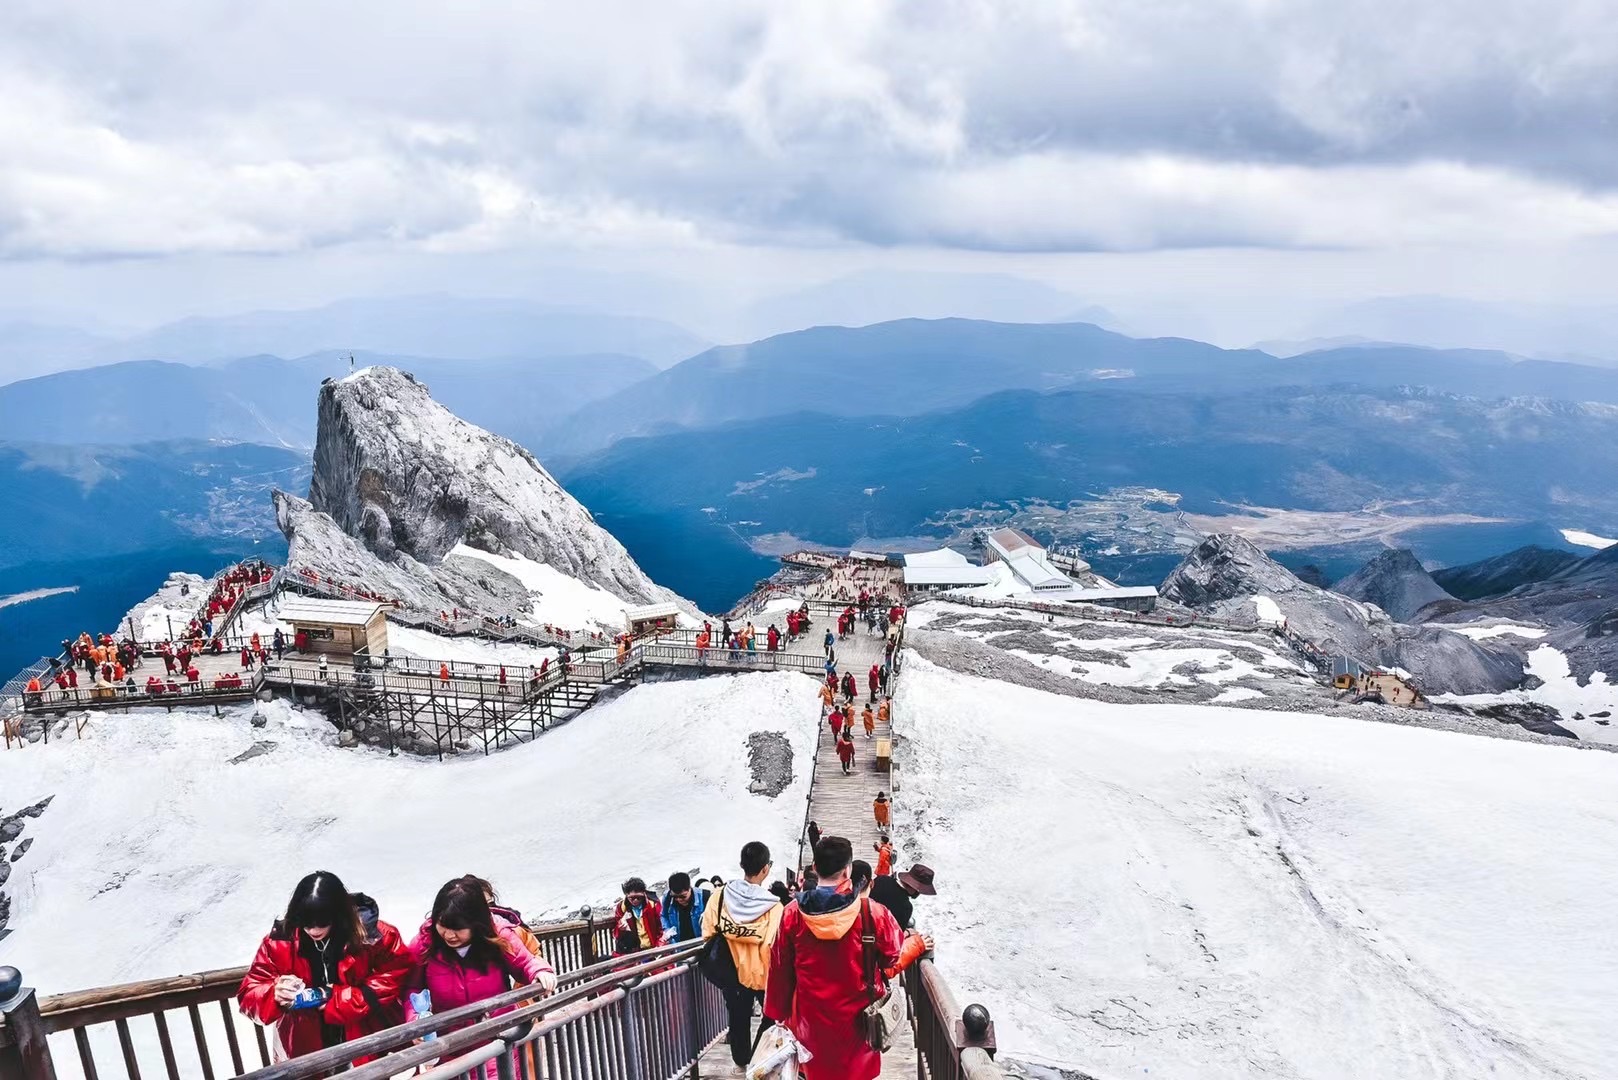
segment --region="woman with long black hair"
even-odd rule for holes
[[[275,1025],[280,1056],[296,1057],[344,1043],[395,1024],[402,1018],[401,995],[411,964],[396,928],[380,920],[369,934],[352,898],[337,875],[319,870],[298,881],[285,912],[263,940],[236,997],[243,1013],[263,1025]]]
[[[516,986],[538,984],[543,994],[555,989],[556,977],[550,962],[526,949],[514,925],[492,913],[481,880],[468,876],[445,883],[435,898],[430,916],[408,949],[416,966],[410,982],[412,990],[428,990],[430,1012],[441,1013],[502,994]],[[421,1012],[413,995],[406,995],[406,1020],[413,1019]]]

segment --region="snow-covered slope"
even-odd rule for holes
[[[343,379],[324,382],[319,397],[319,419],[309,502],[384,561],[404,554],[430,566],[438,564],[459,544],[499,555],[520,556],[607,591],[633,604],[673,600],[672,594],[651,582],[615,538],[601,528],[525,448],[459,419],[430,398],[427,388],[404,371],[374,366]]]
[[[915,656],[900,681],[895,712],[905,779],[898,816],[905,858],[919,858],[938,870],[939,896],[918,901],[918,921],[938,937],[938,962],[962,1001],[983,1000],[995,1013],[1002,1058],[1042,1061],[1102,1078],[1596,1077],[1610,1075],[1618,1047],[1611,1011],[1618,980],[1618,938],[1602,931],[1618,914],[1618,755],[1323,717],[1221,708],[1080,701],[943,670]]]
[[[729,876],[742,843],[759,838],[784,853],[801,825],[817,714],[815,681],[790,673],[762,673],[643,685],[522,747],[447,763],[338,747],[330,724],[279,701],[259,706],[271,719],[265,730],[249,727],[250,705],[215,719],[210,711],[140,711],[95,719],[86,739],[0,757],[0,787],[8,807],[57,795],[49,810],[28,828],[35,843],[6,883],[15,905],[3,956],[46,993],[245,963],[299,876],[324,867],[380,900],[384,919],[414,926],[445,879],[472,871],[488,877],[529,917],[558,915],[613,898],[619,881],[634,873],[653,881],[696,866]],[[779,731],[791,742],[797,776],[775,799],[750,793],[748,735]],[[232,763],[259,740],[274,744],[267,753]]]

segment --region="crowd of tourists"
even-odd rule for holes
[[[932,939],[914,930],[914,899],[935,893],[932,870],[922,864],[894,875],[891,845],[879,844],[876,865],[856,859],[848,839],[821,835],[802,874],[789,869],[771,885],[774,862],[768,846],[756,840],[741,847],[738,877],[694,879],[686,872],[670,873],[661,895],[638,876],[625,880],[611,917],[615,956],[625,957],[679,942],[721,940],[704,950],[697,966],[722,991],[729,1018],[728,1046],[738,1070],[747,1066],[766,1031],[781,1024],[807,1053],[801,1070],[808,1080],[872,1080],[880,1071],[880,1055],[863,1033],[860,1018],[872,1001],[887,996],[892,979],[932,949]],[[281,1056],[291,1058],[334,1047],[399,1024],[529,988],[536,999],[556,990],[557,974],[519,912],[502,903],[492,882],[471,874],[444,883],[420,924],[401,928],[381,919],[377,903],[325,870],[303,877],[262,941],[236,995],[243,1014],[274,1030]],[[477,1022],[469,1019],[434,1032],[441,1035]]]

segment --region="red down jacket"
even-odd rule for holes
[[[263,941],[238,990],[237,1000],[242,1013],[263,1025],[275,1024],[282,1049],[289,1059],[322,1049],[322,1022],[342,1028],[345,1043],[399,1023],[402,1017],[401,992],[412,965],[396,928],[385,922],[377,922],[378,938],[374,943],[362,945],[339,961],[332,997],[322,1009],[284,1011],[275,1001],[274,984],[281,975],[295,975],[309,983],[312,969],[299,950],[302,930],[285,930],[279,923]],[[362,986],[370,991],[381,1008],[380,1015],[371,1005]]]

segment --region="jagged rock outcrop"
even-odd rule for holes
[[[1611,678],[1618,678],[1618,544],[1564,566],[1546,579],[1525,584],[1505,594],[1471,603],[1465,611],[1442,616],[1438,621],[1449,622],[1494,618],[1550,628],[1551,632],[1542,641],[1566,652],[1572,674],[1585,681],[1597,670]]]
[[[1433,580],[1449,594],[1464,601],[1473,601],[1505,594],[1523,585],[1546,580],[1580,561],[1580,556],[1572,552],[1529,545],[1503,554],[1459,566],[1445,568],[1432,573]]]
[[[1358,571],[1334,585],[1332,591],[1344,596],[1378,606],[1397,622],[1416,622],[1417,613],[1432,604],[1456,599],[1437,584],[1409,549],[1389,549],[1379,554]]]
[[[1270,598],[1286,618],[1289,628],[1329,652],[1349,655],[1369,664],[1401,667],[1411,672],[1419,686],[1429,693],[1488,693],[1513,688],[1523,680],[1522,660],[1508,647],[1498,647],[1434,627],[1399,624],[1380,608],[1305,583],[1245,538],[1231,534],[1217,534],[1202,541],[1168,577],[1158,591],[1165,599],[1191,609],[1230,618],[1253,619],[1257,595]]]
[[[486,614],[523,617],[529,605],[529,589],[513,575],[479,560],[451,554],[458,543],[493,555],[525,558],[633,604],[669,601],[692,607],[648,578],[620,544],[523,447],[460,419],[432,400],[426,387],[406,372],[376,366],[321,385],[313,477],[308,501],[277,491],[274,497],[278,523],[291,544],[288,561],[426,609],[457,607]]]
[[[533,601],[527,588],[515,577],[478,560],[452,555],[435,565],[423,563],[404,553],[387,560],[379,559],[361,541],[343,532],[330,516],[316,511],[307,500],[277,490],[273,496],[278,525],[289,540],[288,566],[310,569],[373,594],[403,601],[407,606],[427,611],[458,609],[523,619]]]

